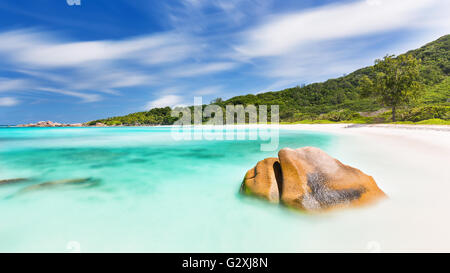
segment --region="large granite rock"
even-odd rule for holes
[[[305,211],[321,211],[338,208],[368,204],[387,196],[379,188],[372,177],[355,168],[344,164],[330,156],[320,149],[312,147],[294,149],[287,148],[280,150],[278,154],[279,158],[269,158],[259,162],[256,167],[248,171],[242,186],[246,193],[262,197],[272,202],[280,202],[286,206]],[[274,189],[274,185],[278,185],[278,189]]]
[[[247,194],[256,196],[267,200],[274,203],[278,203],[280,194],[279,193],[279,188],[278,181],[281,181],[281,169],[280,164],[277,158],[266,158],[265,160],[259,161],[255,167],[249,170],[246,174],[243,182],[241,188],[241,192]]]

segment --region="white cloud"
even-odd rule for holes
[[[66,80],[66,85],[73,89],[82,90],[105,90],[126,87],[151,85],[155,79],[150,75],[128,69],[130,70],[123,70],[101,66],[99,67],[88,67],[79,69],[71,75],[67,75]],[[96,72],[101,69],[101,73]]]
[[[94,91],[112,95],[116,95],[120,93],[117,89],[140,86],[149,86],[161,83],[161,79],[155,80],[157,74],[162,71],[161,67],[170,67],[194,55],[202,47],[194,46],[195,42],[185,35],[168,32],[118,40],[104,40],[81,42],[75,42],[62,39],[55,33],[44,32],[33,29],[24,29],[0,33],[0,57],[8,65],[8,69],[22,74],[29,81],[17,80],[0,80],[0,91],[13,91],[19,88],[23,89],[27,88],[39,89],[62,94],[82,98],[84,102],[91,102],[100,100],[99,95],[88,94]]]
[[[183,60],[189,56],[193,55],[197,52],[198,48],[194,48],[189,44],[182,44],[185,42],[181,40],[178,42],[181,44],[167,44],[158,48],[158,50],[149,50],[144,52],[140,52],[139,61],[144,64],[153,65],[176,62],[177,61]]]
[[[387,1],[377,0],[364,1],[343,4],[334,4],[295,13],[277,15],[269,18],[267,23],[247,31],[243,35],[243,41],[240,45],[236,46],[236,50],[245,57],[277,56],[290,53],[300,46],[308,43],[353,37],[404,28],[412,28],[429,27],[432,20],[434,25],[450,25],[448,14],[439,13],[440,17],[436,18],[437,13],[429,17],[430,8],[434,11],[440,10],[443,6],[448,7],[448,5],[436,0],[391,0]]]
[[[153,108],[164,107],[168,106],[172,107],[176,106],[180,106],[181,100],[182,102],[182,97],[177,95],[165,95],[155,100],[148,102],[145,107],[145,110],[149,110]]]
[[[182,1],[184,5],[191,5],[195,7],[199,7],[203,5],[204,3],[204,1],[200,0],[184,0]]]
[[[378,6],[382,4],[382,1],[380,0],[366,0],[366,3],[370,6]]]
[[[113,88],[131,87],[134,86],[149,85],[153,84],[155,80],[152,76],[140,72],[129,70],[130,71],[109,68],[104,66],[87,66],[87,67],[74,70],[67,73],[58,73],[39,71],[18,69],[16,72],[35,78],[35,83],[39,80],[44,81],[49,81],[63,88],[68,88],[75,90],[93,90],[109,94],[116,95],[120,93]],[[26,81],[23,82],[27,84],[26,87],[30,88],[33,86]],[[1,78],[0,80],[0,92],[1,90]]]
[[[42,79],[47,80],[58,83],[66,83],[67,80],[65,76],[64,78],[64,74],[61,75],[61,74],[52,73],[40,71],[35,71],[27,69],[18,69],[14,71],[28,76],[29,76]]]
[[[207,86],[209,87],[204,87],[194,91],[193,94],[196,95],[200,96],[216,94],[221,92],[222,91],[222,87],[220,86]]]
[[[0,91],[13,91],[18,88],[25,88],[63,94],[81,98],[85,102],[91,102],[100,100],[99,95],[92,94],[92,91],[113,95],[121,94],[121,89],[129,87],[138,87],[171,84],[178,78],[186,78],[221,72],[235,67],[235,63],[225,62],[215,62],[210,59],[210,52],[202,51],[208,46],[199,38],[195,38],[186,34],[177,34],[169,32],[119,40],[104,40],[81,42],[69,41],[54,33],[38,31],[34,29],[24,29],[0,33],[0,56],[11,71],[22,74],[26,81],[18,80],[0,80]],[[210,61],[204,64],[204,59]]]
[[[0,92],[7,91],[15,91],[22,90],[29,87],[30,85],[28,81],[23,79],[16,79],[0,78]]]
[[[52,88],[38,88],[37,90],[54,93],[70,96],[77,97],[83,99],[84,102],[95,102],[101,100],[101,96],[97,94],[88,94],[79,92],[64,90]]]
[[[30,30],[19,30],[0,33],[0,52],[13,61],[28,65],[29,66],[54,68],[63,67],[83,67],[90,63],[125,60],[139,62],[143,61],[150,63],[163,63],[181,60],[189,56],[195,48],[191,44],[187,37],[168,33],[131,38],[125,40],[107,41],[67,42],[59,40],[54,36],[47,33],[37,32]]]
[[[174,77],[189,77],[202,75],[220,72],[233,69],[238,65],[236,63],[228,62],[218,62],[216,63],[211,63],[191,65],[183,66],[182,68],[178,68],[170,71],[166,75]]]
[[[20,103],[18,100],[12,97],[0,97],[0,107],[7,107],[14,106]]]
[[[186,89],[185,86],[169,86],[158,90],[158,94],[162,95],[163,96],[168,95],[181,93],[185,92]]]

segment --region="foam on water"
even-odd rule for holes
[[[406,249],[411,245],[421,248],[440,246],[421,238],[412,244],[400,229],[406,226],[404,220],[387,212],[394,210],[396,214],[406,214],[407,225],[415,223],[404,202],[415,198],[408,194],[402,194],[400,187],[390,183],[402,179],[418,179],[428,174],[417,169],[411,169],[394,157],[380,159],[382,151],[378,148],[368,146],[363,140],[329,134],[300,131],[280,131],[280,148],[289,147],[315,146],[348,163],[374,176],[381,186],[390,196],[399,197],[373,207],[315,216],[302,214],[239,195],[238,190],[245,172],[265,157],[276,156],[277,152],[261,152],[259,140],[231,141],[173,141],[169,128],[0,128],[0,179],[27,177],[30,181],[0,186],[0,252],[19,252],[41,251],[64,252],[75,242],[82,252],[100,251],[193,252],[255,252],[324,251],[343,250],[366,251],[373,247],[391,250]],[[24,187],[42,182],[87,177],[101,180],[99,185],[49,188],[16,195]],[[405,178],[404,169],[410,169]],[[415,213],[421,208],[413,206]],[[440,223],[440,229],[448,228]],[[395,163],[399,168],[390,168]],[[412,226],[414,232],[418,227]]]

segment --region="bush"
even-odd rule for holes
[[[444,106],[434,105],[432,106],[426,106],[413,108],[402,111],[399,112],[399,119],[403,121],[411,121],[416,122],[424,120],[435,119],[450,120],[450,106]]]
[[[294,114],[293,119],[294,121],[309,120],[313,120],[317,119],[318,115],[317,115],[313,113],[304,113],[298,112]]]
[[[117,120],[108,120],[107,122],[106,120],[106,125],[111,126],[123,125],[121,124],[123,123]]]
[[[430,119],[428,120],[424,120],[416,123],[419,124],[423,124],[440,125],[450,125],[450,120],[434,119]]]
[[[343,110],[338,110],[332,111],[328,113],[320,115],[319,119],[324,119],[332,121],[337,121],[335,122],[342,121],[346,121],[351,120],[358,119],[362,118],[360,114],[356,112],[346,109],[341,109]]]

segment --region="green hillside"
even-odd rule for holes
[[[362,90],[359,83],[362,76],[366,75],[370,78],[374,77],[372,67],[365,67],[345,76],[319,83],[315,83],[304,86],[298,86],[279,91],[262,93],[255,95],[251,94],[233,97],[227,100],[216,99],[213,103],[223,107],[230,104],[257,105],[280,105],[280,118],[282,122],[337,122],[346,121],[366,123],[379,122],[390,122],[389,110],[379,110],[385,108],[373,98],[362,96]],[[416,101],[399,109],[398,120],[403,121],[419,122],[426,120],[442,124],[449,123],[450,117],[450,35],[446,35],[418,49],[410,51],[404,54],[410,54],[421,61],[420,70],[420,79],[423,90],[421,97]],[[177,119],[170,117],[170,107],[153,109],[149,111],[135,113],[124,116],[98,120],[88,123],[93,124],[100,122],[110,125],[144,125],[171,124]]]

